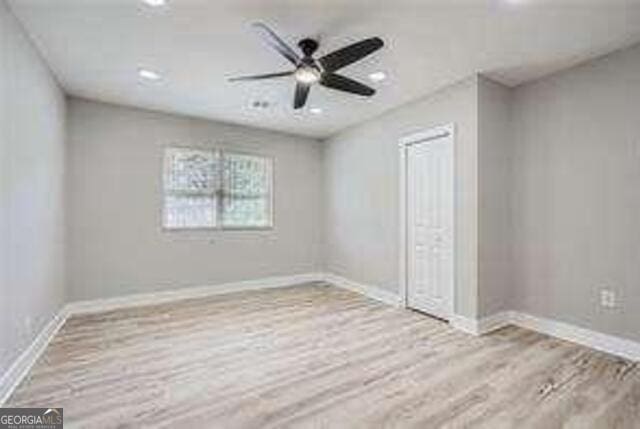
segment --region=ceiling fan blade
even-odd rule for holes
[[[252,26],[266,43],[277,51],[291,62],[292,64],[297,65],[300,63],[300,56],[288,45],[272,30],[265,24],[260,22],[252,24]]]
[[[376,93],[374,89],[354,80],[335,73],[324,73],[320,81],[320,84],[328,88],[365,96],[371,96]]]
[[[293,75],[296,71],[289,71],[285,72],[280,72],[264,74],[256,75],[242,76],[229,78],[228,81],[232,82],[239,81],[258,80],[269,79],[288,76]]]
[[[295,89],[294,104],[294,109],[298,109],[302,108],[305,104],[310,90],[310,85],[298,82]]]
[[[377,37],[373,37],[350,45],[330,53],[318,59],[318,61],[325,71],[331,72],[336,71],[346,66],[363,58],[381,48],[384,45],[383,40]]]

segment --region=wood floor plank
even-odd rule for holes
[[[417,313],[380,304],[359,295],[321,283],[270,290],[252,291],[74,317],[67,321],[21,385],[16,390],[6,406],[63,406],[66,427],[108,428],[129,427],[258,428],[640,428],[640,369],[638,364],[548,336],[510,326],[483,337],[471,336],[450,328],[447,324]]]

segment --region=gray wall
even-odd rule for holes
[[[329,271],[353,280],[398,292],[399,259],[398,250],[399,224],[399,162],[398,141],[403,136],[422,129],[453,122],[456,126],[456,159],[455,164],[456,186],[456,313],[471,318],[486,316],[509,308],[513,285],[512,234],[512,212],[510,196],[512,191],[512,90],[479,75],[442,90],[414,103],[393,111],[330,139],[327,143],[325,158],[326,208],[326,266]]]
[[[70,300],[98,298],[191,286],[206,285],[274,276],[313,272],[321,269],[322,145],[314,140],[237,126],[75,99],[70,99],[69,106],[68,188],[69,192],[69,249],[68,268]],[[161,231],[162,171],[163,148],[168,145],[218,145],[266,154],[275,157],[275,230],[267,232],[165,232]]]
[[[0,0],[0,374],[7,370],[10,364],[29,344],[60,307],[64,299],[64,199],[63,195],[65,99],[53,77],[4,2]]]
[[[399,155],[398,140],[407,134],[435,126],[454,122],[456,126],[456,195],[455,199],[456,213],[456,312],[467,317],[476,317],[477,307],[477,79],[474,77],[433,94],[427,98],[392,111],[331,138],[326,142],[325,165],[325,178],[326,266],[329,271],[355,281],[398,292],[399,284]]]
[[[640,45],[511,90],[482,77],[446,89],[333,137],[326,144],[326,269],[353,280],[397,291],[398,177],[397,141],[401,135],[442,123],[454,122],[458,125],[457,198],[458,257],[456,313],[469,317],[484,317],[503,310],[513,309],[640,341],[640,191]],[[613,289],[617,295],[618,307],[609,310],[599,305],[600,288]]]
[[[516,178],[513,202],[515,224],[514,243],[516,266],[514,305],[521,310],[609,333],[640,339],[640,47],[635,47],[516,89],[514,114],[517,146],[514,167]],[[599,308],[599,287],[608,287],[617,291],[619,307],[615,309]]]
[[[479,316],[486,316],[509,309],[513,286],[512,223],[511,197],[513,190],[512,154],[513,150],[512,123],[512,90],[481,76],[478,82],[478,305]]]

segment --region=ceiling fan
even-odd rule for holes
[[[317,59],[312,57],[319,45],[316,40],[309,38],[302,39],[298,43],[302,56],[285,43],[273,30],[263,23],[258,22],[251,25],[265,41],[270,46],[278,52],[294,65],[295,69],[288,71],[230,78],[229,81],[243,81],[260,80],[294,76],[296,83],[293,107],[298,110],[305,105],[311,86],[316,83],[332,89],[364,96],[371,96],[375,93],[375,89],[335,72],[365,57],[379,49],[383,46],[383,41],[377,37],[365,39],[325,55]]]

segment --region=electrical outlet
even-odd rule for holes
[[[615,291],[614,291],[610,289],[601,289],[600,292],[600,304],[602,307],[609,308],[615,308],[616,306],[616,298]]]

